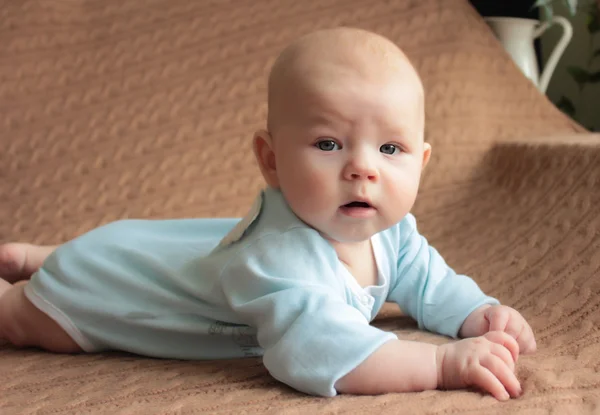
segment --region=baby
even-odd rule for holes
[[[424,142],[424,93],[420,79],[405,55],[390,41],[374,33],[352,28],[337,28],[310,33],[287,47],[275,62],[269,80],[267,129],[254,133],[254,153],[267,184],[244,219],[121,220],[98,228],[55,248],[16,243],[0,245],[0,337],[18,346],[33,346],[64,353],[122,350],[154,357],[185,359],[218,359],[260,355],[271,376],[305,393],[332,397],[338,393],[369,394],[478,386],[502,401],[522,394],[514,369],[519,354],[536,350],[532,329],[519,312],[484,294],[470,277],[456,274],[418,232],[415,219],[409,212],[415,200],[422,170],[430,159],[431,146]],[[386,301],[396,303],[424,329],[462,339],[439,346],[400,339],[369,324]]]

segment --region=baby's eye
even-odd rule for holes
[[[393,144],[385,144],[380,147],[380,150],[382,153],[392,155],[397,153],[401,151],[401,149],[397,146]]]
[[[339,147],[339,146],[335,141],[331,140],[322,140],[315,144],[320,150],[325,151],[332,151],[340,148]]]

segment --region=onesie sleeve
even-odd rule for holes
[[[332,397],[338,394],[334,387],[337,381],[356,367],[383,344],[397,336],[369,325],[367,319],[356,309],[346,303],[344,294],[335,275],[334,250],[323,238],[315,236],[313,229],[292,229],[279,235],[265,237],[268,241],[255,242],[226,266],[221,275],[222,289],[229,304],[245,323],[257,328],[257,341],[264,350],[263,363],[273,377],[297,390],[310,394]]]
[[[429,245],[425,237],[418,233],[414,216],[410,214],[398,225],[400,241],[397,260],[397,273],[396,278],[391,285],[387,300],[398,304],[402,310],[418,321],[419,328],[456,338],[462,324],[468,315],[477,308],[485,304],[499,304],[498,300],[484,294],[475,282],[469,277],[455,273],[446,263],[439,253]]]

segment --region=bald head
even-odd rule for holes
[[[377,34],[356,28],[335,28],[313,32],[300,38],[285,49],[276,60],[270,73],[268,87],[268,130],[273,131],[282,117],[286,102],[293,98],[294,92],[305,87],[314,86],[318,84],[324,85],[345,76],[349,79],[356,77],[367,81],[384,82],[391,77],[405,77],[407,82],[413,83],[418,90],[418,94],[423,100],[422,84],[415,70],[404,53],[390,40]]]
[[[293,212],[303,221],[329,239],[345,243],[364,241],[404,217],[414,203],[422,169],[429,160],[431,146],[424,142],[424,113],[423,90],[419,77],[407,58],[394,43],[379,35],[358,29],[338,28],[319,31],[303,36],[284,50],[273,65],[269,80],[269,101],[268,130],[259,130],[254,134],[253,149],[263,176],[269,186],[280,189]],[[370,219],[349,222],[340,210],[355,194],[372,195],[378,213]]]

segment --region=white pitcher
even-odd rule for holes
[[[569,21],[562,16],[555,16],[550,20],[543,23],[534,19],[503,17],[486,17],[485,20],[524,74],[536,85],[541,92],[545,93],[552,75],[561,56],[572,38],[573,30]],[[540,77],[534,46],[534,39],[540,36],[555,23],[563,27],[563,34],[552,52]]]

